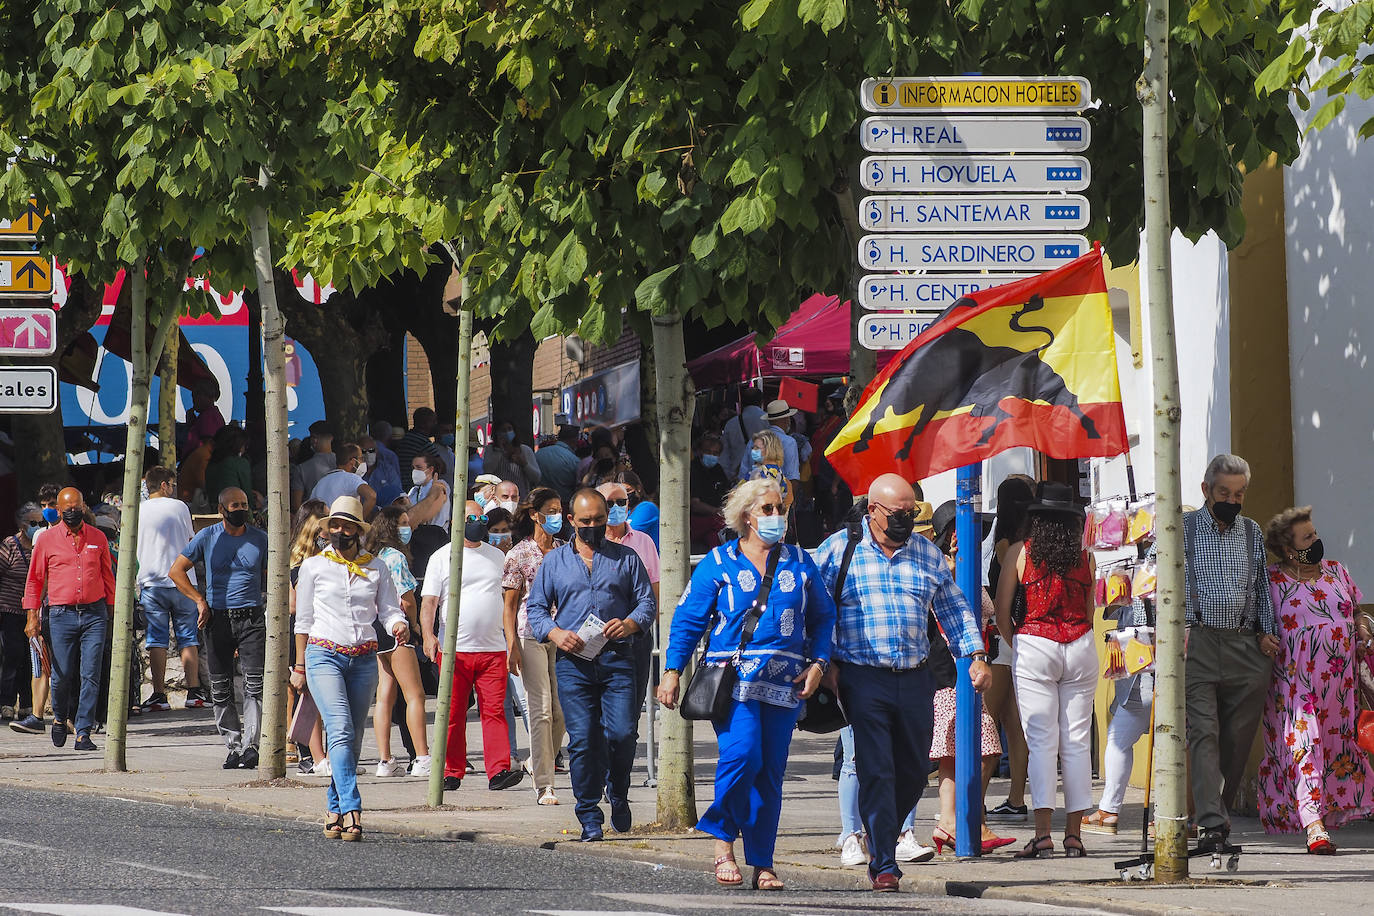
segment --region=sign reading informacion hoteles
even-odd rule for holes
[[[0,356],[43,356],[52,354],[56,351],[57,333],[57,312],[45,307],[27,308],[0,308]]]
[[[1078,191],[1088,188],[1091,180],[1091,168],[1087,159],[1079,156],[1021,155],[965,155],[923,156],[867,157],[861,165],[861,184],[868,191],[910,193]]]
[[[868,196],[861,201],[859,216],[862,227],[868,231],[904,231],[908,232],[1077,230],[1085,228],[1089,221],[1089,202],[1080,195],[996,195],[981,197],[966,195]]]
[[[30,199],[26,210],[18,219],[0,219],[0,237],[14,239],[35,237],[47,214],[44,208],[39,207],[37,200]]]
[[[861,100],[865,110],[876,113],[941,111],[1026,112],[1078,111],[1087,107],[1090,97],[1089,82],[1083,77],[1037,76],[1012,76],[1002,77],[968,76],[964,77],[909,77],[865,79],[861,86]]]
[[[861,268],[880,271],[997,269],[1043,271],[1061,266],[1089,251],[1089,241],[1081,235],[1027,234],[916,235],[866,235],[857,247]]]
[[[58,401],[57,370],[48,366],[0,367],[0,414],[29,413],[51,413],[57,409]]]
[[[923,310],[912,312],[892,313],[876,312],[865,314],[859,324],[859,342],[867,349],[899,349],[904,347],[931,326],[939,318],[940,311]]]
[[[960,299],[982,290],[1034,276],[1034,273],[1007,273],[997,274],[964,273],[956,274],[894,275],[866,275],[859,288],[860,303],[865,309],[878,311],[912,309],[941,311]]]
[[[960,153],[981,152],[1004,153],[1073,153],[1088,150],[1092,132],[1088,120],[1075,116],[1034,115],[1012,118],[989,116],[930,116],[877,116],[864,119],[861,128],[861,142],[864,149],[871,152],[924,153]]]
[[[53,289],[53,267],[51,259],[32,252],[0,252],[0,296],[50,296]]]

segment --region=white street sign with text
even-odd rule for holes
[[[958,300],[981,290],[1035,276],[1031,273],[1014,273],[992,274],[965,273],[961,274],[928,274],[912,276],[868,275],[862,279],[859,291],[861,305],[868,310],[891,310],[908,309],[943,310]]]
[[[1089,221],[1089,202],[1080,195],[933,195],[911,196],[867,196],[861,203],[859,213],[862,227],[869,231],[907,231],[911,232],[1077,230],[1085,228]]]
[[[861,128],[861,142],[864,149],[872,152],[925,153],[1074,153],[1089,149],[1091,129],[1087,119],[1074,116],[1034,116],[1014,117],[929,115],[925,116],[877,116],[864,119]]]

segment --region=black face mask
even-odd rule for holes
[[[1296,562],[1305,565],[1315,565],[1321,562],[1324,556],[1324,546],[1322,540],[1318,537],[1309,547],[1304,550],[1294,550],[1293,555]]]
[[[888,513],[888,519],[884,532],[885,536],[893,542],[899,545],[905,544],[910,538],[914,530],[915,514],[913,510],[900,510]]]
[[[595,470],[596,474],[602,476],[612,473],[615,467],[615,460],[611,458],[604,458],[596,461]]]
[[[602,524],[576,528],[577,535],[580,540],[595,550],[600,547],[605,540],[607,525]]]
[[[486,542],[489,529],[489,524],[478,521],[466,521],[464,531],[464,538],[470,542],[479,543]]]
[[[69,508],[61,512],[61,519],[73,530],[77,530],[84,524],[84,512],[79,508]]]
[[[1223,524],[1230,525],[1234,524],[1242,509],[1242,505],[1238,503],[1224,502],[1213,502],[1210,508],[1210,510],[1215,519]]]
[[[329,536],[330,542],[334,549],[339,552],[353,549],[357,547],[359,542],[359,536],[356,534],[346,534],[342,532],[331,532]]]
[[[225,510],[223,514],[225,520],[227,524],[233,527],[243,527],[248,522],[248,510],[244,509],[237,509],[233,510]]]

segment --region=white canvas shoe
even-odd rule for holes
[[[841,851],[841,865],[846,866],[868,865],[869,857],[863,836],[857,832],[845,838]]]

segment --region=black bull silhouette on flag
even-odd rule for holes
[[[1077,416],[1088,439],[1101,438],[1092,420],[1081,409],[1077,396],[1069,390],[1063,378],[1041,356],[1057,339],[1050,327],[1020,324],[1022,316],[1044,309],[1044,298],[1037,293],[1011,315],[1007,327],[1018,333],[1045,336],[1044,343],[1031,350],[989,345],[971,331],[956,326],[920,347],[886,382],[853,449],[856,454],[867,450],[876,433],[876,424],[890,412],[897,418],[918,410],[902,448],[894,456],[899,460],[908,459],[913,442],[939,414],[970,406],[969,416],[994,420],[983,431],[978,445],[987,445],[1001,423],[1013,417],[1000,406],[1003,399],[1016,398],[1065,408]],[[972,299],[959,299],[945,314],[978,305]]]

